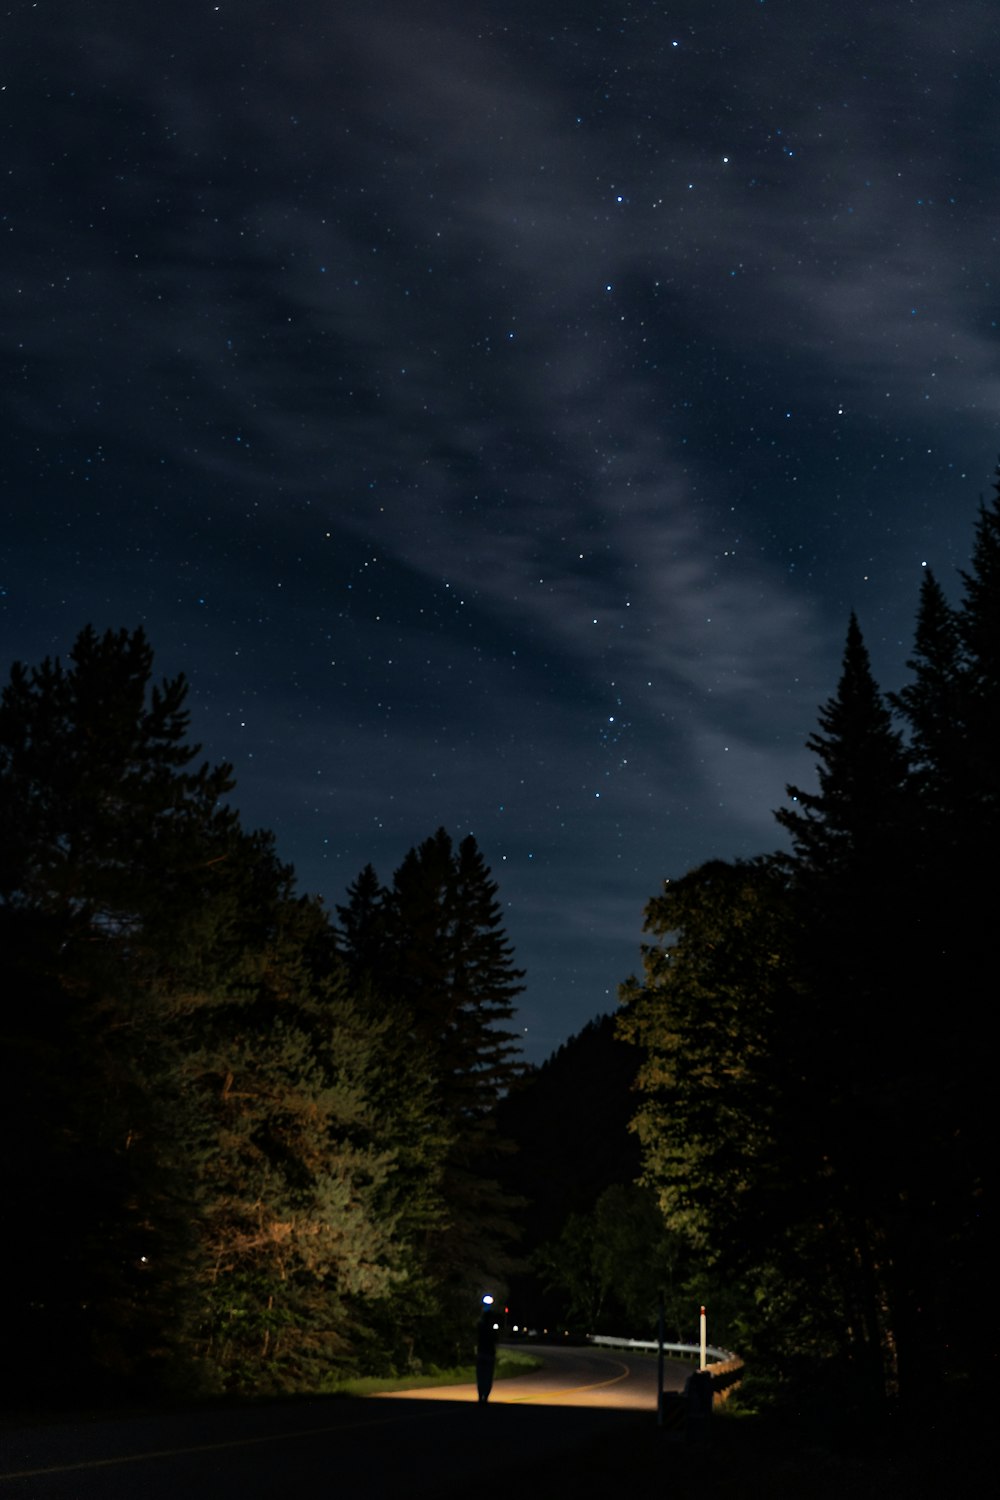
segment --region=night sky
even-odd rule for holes
[[[999,173],[997,14],[981,0],[692,0],[679,4],[472,0],[12,1],[0,23],[3,442],[0,578],[4,663],[66,653],[81,626],[147,628],[161,673],[189,675],[194,735],[210,759],[233,761],[244,822],[271,828],[303,887],[334,903],[368,860],[386,881],[408,848],[444,824],[456,839],[473,832],[499,882],[507,929],[529,978],[517,1024],[534,1061],[614,1002],[616,984],[638,965],[642,907],[663,881],[710,857],[750,856],[782,843],[772,816],[789,779],[813,783],[804,741],[836,682],[849,610],[856,608],[883,687],[902,683],[922,566],[931,565],[952,595],[998,452]]]

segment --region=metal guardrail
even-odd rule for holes
[[[706,1361],[703,1375],[691,1373],[682,1394],[668,1393],[662,1389],[663,1371],[662,1356],[659,1361],[657,1419],[659,1426],[674,1429],[684,1426],[688,1441],[703,1441],[708,1430],[703,1425],[716,1405],[726,1401],[741,1380],[744,1364],[741,1357],[729,1351],[705,1345]],[[702,1344],[663,1342],[587,1334],[587,1342],[594,1345],[625,1350],[629,1349],[689,1356],[700,1363]],[[694,1384],[708,1376],[708,1392],[693,1389]]]
[[[657,1340],[641,1340],[598,1335],[587,1335],[587,1343],[608,1347],[658,1352],[660,1346]],[[700,1357],[701,1344],[671,1343],[664,1342],[663,1346],[664,1352]],[[716,1361],[726,1362],[738,1357],[731,1352],[706,1345],[706,1356]]]

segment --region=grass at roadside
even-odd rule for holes
[[[391,1377],[357,1377],[324,1383],[320,1388],[320,1394],[362,1396],[406,1390],[475,1383],[475,1369],[473,1365],[441,1369],[431,1366],[419,1374]],[[539,1368],[542,1361],[534,1356],[518,1352],[504,1352],[499,1353],[495,1373],[496,1380],[512,1378],[529,1373]]]
[[[170,1411],[206,1410],[247,1405],[305,1401],[318,1396],[365,1396],[378,1393],[471,1383],[475,1382],[475,1367],[471,1365],[445,1369],[429,1366],[420,1374],[391,1377],[328,1378],[311,1389],[286,1394],[268,1393],[255,1398],[237,1395],[183,1396],[174,1399],[117,1401],[94,1405],[79,1401],[44,1404],[25,1403],[0,1409],[0,1431],[78,1421],[93,1422],[152,1415]],[[502,1351],[498,1356],[495,1379],[507,1379],[530,1373],[541,1366],[542,1360],[527,1353]]]

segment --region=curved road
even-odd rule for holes
[[[544,1348],[535,1350],[545,1362],[539,1371],[496,1384],[489,1405],[478,1405],[474,1386],[443,1387],[366,1399],[317,1398],[38,1426],[0,1431],[0,1500],[80,1500],[92,1496],[110,1500],[278,1500],[314,1500],[317,1494],[424,1497],[493,1492],[489,1484],[515,1484],[523,1496],[534,1466],[562,1458],[631,1425],[654,1421],[656,1358],[588,1349]],[[664,1384],[677,1389],[690,1367],[670,1361]]]
[[[541,1358],[544,1363],[539,1371],[495,1383],[490,1399],[490,1405],[526,1404],[656,1411],[656,1356],[575,1347],[519,1345],[517,1349]],[[390,1399],[401,1400],[477,1402],[477,1389],[473,1384],[407,1391],[393,1395]],[[690,1364],[669,1359],[665,1362],[664,1389],[680,1391],[691,1368]]]

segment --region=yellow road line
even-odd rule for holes
[[[292,1431],[285,1431],[208,1443],[128,1454],[107,1458],[75,1461],[71,1463],[0,1473],[0,1482],[92,1469],[240,1447],[340,1431],[351,1430],[409,1420],[416,1420],[420,1412],[359,1422],[331,1424]],[[627,1366],[620,1365],[622,1373],[610,1379],[585,1385],[554,1391],[550,1390],[499,1401],[494,1404],[516,1404],[581,1393],[614,1385],[627,1378],[631,1372]]]
[[[285,1431],[195,1445],[157,1450],[153,1450],[107,1458],[75,1461],[67,1464],[0,1473],[0,1482],[70,1472],[83,1469],[94,1469],[149,1460],[214,1451],[289,1439],[296,1439],[319,1434],[349,1430],[417,1419],[418,1412],[359,1422],[331,1424],[292,1431]]]
[[[613,1385],[627,1378],[631,1373],[629,1366],[621,1365],[622,1373],[610,1379],[586,1385],[554,1391],[548,1390],[531,1395],[500,1400],[495,1404],[514,1404],[580,1393]]]

